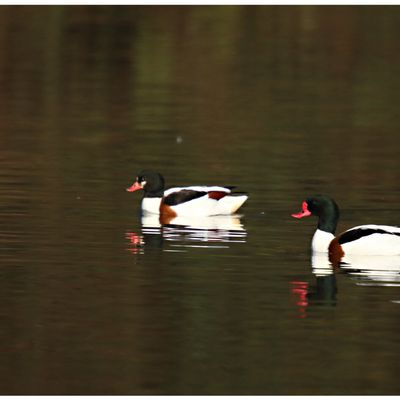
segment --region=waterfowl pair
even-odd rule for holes
[[[199,216],[208,216],[234,214],[243,204],[247,200],[248,196],[243,193],[232,193],[233,187],[209,186],[198,186],[176,187],[165,190],[165,182],[162,175],[154,171],[144,170],[139,173],[133,185],[126,190],[130,193],[139,190],[144,190],[144,196],[142,202],[142,211],[149,213],[158,214],[169,217],[186,216],[194,217]]]
[[[309,198],[302,202],[302,209],[299,213],[291,214],[295,218],[301,218],[313,215],[318,217],[318,226],[312,240],[312,248],[313,252],[328,252],[330,257],[335,260],[339,260],[345,255],[357,254],[364,255],[400,255],[400,227],[383,225],[365,225],[357,226],[346,231],[335,237],[335,233],[339,217],[339,208],[335,201],[328,196],[320,195],[316,195]]]
[[[383,225],[367,225],[357,226],[346,231],[335,237],[335,233],[339,217],[339,208],[335,201],[328,196],[316,195],[303,201],[301,212],[291,215],[296,218],[301,218],[313,215],[318,217],[318,226],[312,240],[312,251],[317,252],[328,252],[331,258],[338,260],[346,254],[379,255],[400,255],[400,227]],[[179,216],[188,216],[193,217],[202,216],[227,215],[235,213],[245,202],[249,197],[244,193],[232,193],[233,187],[209,186],[199,186],[177,187],[165,190],[165,182],[163,176],[156,172],[145,170],[139,173],[133,185],[127,189],[128,193],[143,189],[142,211],[172,218]]]

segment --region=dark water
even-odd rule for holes
[[[399,394],[400,264],[395,260],[361,260],[334,270],[324,260],[312,259],[309,248],[316,220],[291,220],[290,213],[298,211],[305,195],[324,192],[335,198],[343,211],[339,231],[363,223],[400,224],[399,106],[400,102],[400,8],[392,7],[1,7],[0,14],[0,390],[1,394]],[[124,192],[142,167],[162,171],[169,186],[195,184],[234,184],[251,195],[239,217],[160,227],[156,221],[141,221],[139,214],[140,195]]]

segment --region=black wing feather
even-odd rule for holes
[[[400,236],[400,233],[395,232],[391,232],[381,229],[368,228],[362,229],[364,228],[360,228],[358,229],[351,229],[351,230],[344,233],[339,237],[339,244],[344,244],[361,238],[362,237],[368,236],[376,233],[383,234],[390,234]]]
[[[169,206],[175,206],[206,195],[208,193],[204,191],[200,191],[183,189],[183,190],[178,191],[170,194],[163,199],[163,203]]]

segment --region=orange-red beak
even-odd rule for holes
[[[307,217],[313,214],[308,210],[307,202],[305,201],[303,201],[302,206],[302,211],[298,213],[292,214],[292,217],[300,219],[300,218]]]
[[[135,182],[132,186],[126,189],[126,191],[131,192],[132,192],[143,189],[141,185],[137,182]]]

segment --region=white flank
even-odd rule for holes
[[[345,243],[341,246],[346,254],[380,255],[400,255],[400,227],[381,225],[363,225],[351,229],[347,232],[357,229],[376,229],[388,232],[386,233],[375,233],[360,238],[351,242]],[[396,235],[391,233],[398,233]]]
[[[248,198],[248,196],[246,195],[236,195],[234,196],[228,195],[218,200],[217,205],[217,214],[223,215],[226,214],[232,214],[236,212],[244,203]]]
[[[362,274],[363,273],[358,271],[365,271],[379,275],[384,275],[385,271],[391,272],[395,272],[400,273],[400,255],[377,255],[345,254],[341,261],[341,268],[348,270],[351,272],[356,273]]]
[[[227,215],[235,213],[243,204],[248,199],[248,195],[228,195],[218,200],[210,198],[206,195],[174,206],[170,206],[172,210],[176,212],[178,216],[197,217],[220,215]],[[231,191],[227,188],[216,186],[191,186],[187,187],[177,187],[168,189],[164,192],[164,196],[167,196],[175,192],[182,190],[194,190],[204,192],[218,191],[221,192],[230,193]],[[142,201],[142,211],[145,212],[159,215],[161,198],[154,198],[144,197]]]
[[[208,194],[199,198],[195,199],[189,201],[175,206],[171,206],[172,210],[176,212],[178,216],[202,216],[225,215],[231,214],[235,212],[244,202],[247,198],[247,196],[226,196],[219,200],[213,199],[208,197]]]

